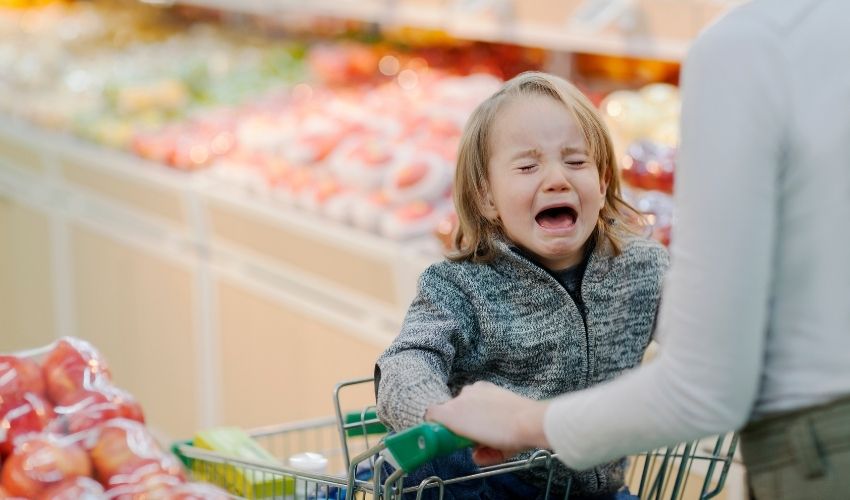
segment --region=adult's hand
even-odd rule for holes
[[[548,404],[523,397],[487,382],[478,382],[472,385],[464,387],[457,397],[445,403],[430,407],[425,414],[426,419],[441,423],[457,434],[475,441],[477,445],[473,452],[473,459],[480,465],[490,465],[500,463],[524,450],[532,448],[550,448],[543,430],[543,419]]]

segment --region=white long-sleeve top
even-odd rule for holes
[[[552,402],[545,416],[544,429],[549,442],[567,465],[579,469],[632,453],[731,430],[764,415],[819,404],[850,393],[850,3],[845,0],[756,0],[731,12],[702,35],[690,50],[683,69],[682,141],[675,190],[677,212],[671,252],[673,261],[664,288],[658,327],[661,349],[654,361],[606,385],[560,397]]]

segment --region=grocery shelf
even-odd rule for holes
[[[600,34],[592,31],[583,33],[571,31],[566,27],[558,28],[537,25],[519,24],[503,27],[496,26],[492,23],[473,18],[460,22],[456,22],[449,31],[460,38],[506,43],[572,52],[584,52],[672,61],[682,61],[691,42],[672,39],[656,39],[645,36],[629,37]]]
[[[673,61],[683,60],[692,39],[703,28],[739,0],[694,0],[687,2],[671,0],[578,0],[531,2],[504,0],[487,2],[418,0],[344,1],[317,0],[312,2],[245,0],[142,0],[157,4],[179,4],[283,19],[310,17],[328,17],[374,23],[389,27],[408,27],[443,31],[455,38],[514,44],[560,51],[595,53]]]
[[[354,1],[350,0],[301,2],[292,0],[279,0],[275,1],[259,0],[141,0],[142,2],[157,5],[171,5],[178,4],[220,10],[228,12],[270,16],[300,14],[306,16],[323,16],[337,18],[358,20],[366,22],[390,22],[392,18],[388,16],[388,8],[394,2],[382,1]]]
[[[241,418],[252,424],[325,413],[325,398],[317,396],[296,405],[258,405],[248,412],[243,406],[242,373],[245,360],[231,352],[239,349],[288,360],[269,369],[288,377],[308,369],[312,360],[298,355],[291,347],[322,354],[333,364],[322,369],[322,384],[368,372],[374,359],[396,335],[421,270],[439,256],[418,246],[386,240],[230,186],[206,172],[183,172],[5,116],[0,116],[0,229],[18,242],[5,249],[5,269],[22,268],[3,293],[11,293],[16,310],[8,320],[19,336],[82,336],[107,346],[123,342],[152,348],[148,332],[165,345],[171,336],[181,352],[170,354],[167,368],[185,374],[184,384],[168,393],[187,404],[186,412],[174,416],[173,407],[150,397],[142,383],[146,365],[113,353],[127,369],[122,375],[140,384],[133,390],[151,399],[145,404],[168,432],[183,433]],[[231,239],[216,236],[214,207],[239,216],[248,226],[269,227],[276,243],[285,244],[288,238],[306,238],[335,253],[338,267],[368,259],[384,265],[381,295],[372,288],[377,279],[358,287],[356,281],[334,279],[298,262],[252,249],[253,236],[237,225]],[[257,346],[243,344],[246,336],[257,339]],[[231,390],[219,391],[220,381]],[[172,206],[163,212],[160,202]]]
[[[83,161],[87,167],[103,170],[149,184],[176,190],[183,189],[192,182],[193,173],[178,171],[111,148],[103,147],[80,139],[65,133],[48,130],[24,120],[0,114],[0,150],[8,162],[14,162],[16,167],[22,166],[16,157],[10,158],[6,147],[14,148],[28,156],[38,166],[30,169],[43,170],[49,166],[48,162],[52,162],[57,159],[75,161]]]
[[[338,310],[353,310],[352,322],[381,330],[372,340],[384,341],[396,332],[405,307],[414,293],[417,276],[426,266],[439,258],[434,242],[397,242],[355,229],[306,211],[287,206],[232,185],[204,172],[182,172],[127,154],[0,115],[0,191],[13,195],[20,202],[111,231],[117,239],[168,255],[177,260],[205,259],[230,276],[242,275],[243,281],[256,281],[261,274],[285,276],[284,295],[316,298],[318,302],[348,304]],[[267,251],[270,245],[284,246],[290,240],[316,245],[316,254],[331,255],[336,260],[330,270],[363,264],[371,269],[370,279],[336,279],[333,273],[322,273],[322,263],[305,265],[311,247],[303,248],[294,260],[286,253]],[[235,229],[228,233],[216,232],[222,212],[236,221]],[[263,229],[272,234],[271,244],[256,240]],[[18,157],[27,157],[27,166],[21,168]],[[6,153],[10,147],[21,154],[11,157]],[[261,288],[270,289],[267,279]]]
[[[97,145],[64,133],[47,130],[22,120],[0,115],[0,162],[16,167],[22,166],[19,156],[27,158],[24,170],[38,171],[49,162],[57,162],[61,165],[74,164],[138,181],[148,185],[185,194],[198,194],[265,217],[275,219],[281,225],[310,233],[322,240],[354,251],[388,258],[403,254],[433,260],[433,255],[426,255],[434,249],[420,243],[400,243],[344,225],[324,217],[279,203],[272,199],[228,183],[204,171],[187,172],[168,167],[156,162],[145,160],[129,153]],[[14,148],[18,156],[11,156],[8,148]]]
[[[373,256],[381,260],[396,258],[399,254],[422,255],[422,251],[417,251],[416,243],[405,245],[342,224],[325,217],[280,203],[271,198],[248,192],[239,186],[233,186],[221,181],[211,181],[203,191],[206,199],[228,205],[246,213],[272,220],[278,226],[306,234],[324,243],[335,245],[358,254]]]

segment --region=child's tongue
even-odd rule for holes
[[[566,229],[572,227],[575,222],[575,218],[570,212],[565,210],[566,211],[548,211],[538,215],[537,220],[540,226],[547,229]]]

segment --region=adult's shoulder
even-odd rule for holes
[[[792,11],[798,11],[811,1],[794,1],[798,5],[793,7],[792,2],[774,2],[770,0],[750,2],[732,9],[703,31],[692,44],[685,60],[685,67],[706,63],[715,65],[720,64],[737,65],[739,61],[746,63],[750,57],[756,54],[776,53],[781,44],[783,33],[792,27],[790,21],[795,15]]]

